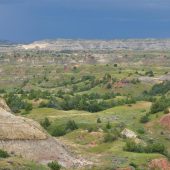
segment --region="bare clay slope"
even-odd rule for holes
[[[42,163],[46,163],[53,160],[56,160],[65,167],[69,168],[70,167],[76,166],[77,167],[85,165],[85,161],[76,158],[68,152],[66,148],[60,142],[48,135],[41,128],[39,124],[31,120],[13,115],[9,112],[10,110],[2,99],[0,99],[0,148],[1,148],[9,152],[13,152],[18,155],[22,155],[24,158],[37,161]]]

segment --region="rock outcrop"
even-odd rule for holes
[[[137,138],[137,134],[136,136],[135,132],[132,131],[126,128],[121,132],[121,134],[122,136],[128,138],[133,138],[133,139]]]

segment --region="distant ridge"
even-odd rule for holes
[[[78,40],[67,39],[47,40],[49,39],[45,40],[35,41],[33,43],[27,44],[21,44],[20,47],[21,49],[26,50],[31,50],[35,49],[42,50],[47,50],[62,51],[67,50],[73,51],[96,50],[170,50],[170,39],[124,39],[104,40],[85,40],[77,39]]]
[[[14,43],[8,40],[0,40],[0,45],[13,45],[18,43]]]
[[[31,43],[14,43],[9,41],[3,40],[0,41],[0,52],[4,51],[9,52],[7,51],[28,50],[39,50],[60,51],[95,51],[99,50],[112,51],[129,50],[148,51],[156,50],[160,51],[165,50],[170,50],[170,39],[123,39],[103,40],[91,40],[75,39],[77,40],[71,39],[47,39],[43,40],[35,41]]]

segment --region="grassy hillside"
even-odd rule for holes
[[[124,167],[133,166],[137,169],[147,169],[150,161],[156,158],[169,158],[170,149],[169,140],[169,129],[160,123],[161,118],[169,113],[170,101],[170,91],[169,86],[170,74],[170,69],[167,65],[155,64],[150,65],[140,64],[142,65],[130,64],[129,57],[127,62],[120,63],[118,62],[113,62],[109,64],[72,64],[64,65],[53,63],[49,64],[47,60],[43,65],[11,64],[2,64],[0,70],[1,77],[0,84],[0,94],[7,102],[14,114],[19,115],[35,120],[40,123],[45,130],[64,144],[70,149],[73,154],[78,155],[93,163],[86,167],[78,168],[82,170],[93,170],[114,169]],[[17,169],[18,164],[25,166],[25,169],[48,169],[47,166],[36,165],[32,162],[24,163],[22,159],[17,157],[12,157],[0,160],[0,167]],[[136,135],[135,139],[131,139],[122,135],[123,129],[128,129]],[[142,61],[139,55],[134,59],[138,62]],[[14,162],[9,165],[9,159]],[[132,141],[130,140],[135,140],[137,147]]]

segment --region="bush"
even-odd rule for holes
[[[133,140],[127,140],[126,143],[125,147],[123,149],[126,151],[133,152],[144,153],[145,151],[145,147],[144,146],[140,144],[136,144]]]
[[[150,77],[154,77],[154,74],[152,70],[148,71],[144,74]]]
[[[126,144],[124,148],[125,151],[133,152],[142,153],[159,153],[165,155],[165,156],[169,154],[168,153],[166,147],[165,148],[164,144],[158,143],[154,142],[156,143],[150,143],[146,145],[141,144],[137,143],[136,143],[132,140],[128,140],[127,139]]]
[[[135,164],[136,163],[131,162],[129,165],[135,168],[139,167]]]
[[[31,103],[25,103],[25,111],[29,112],[29,110],[30,112],[33,108]]]
[[[108,142],[112,142],[116,140],[117,138],[117,136],[113,134],[109,133],[105,134],[104,138],[104,142],[107,143]]]
[[[46,104],[43,100],[39,105],[39,108],[42,108],[47,107],[47,102]]]
[[[56,137],[63,136],[67,133],[66,132],[65,128],[61,127],[57,127],[53,128],[53,129],[51,133],[51,135]]]
[[[11,110],[15,113],[19,113],[20,111],[20,109],[25,109],[25,104],[21,99],[21,98],[16,95],[15,95],[12,93],[8,94],[6,97],[5,95],[7,105],[9,106]]]
[[[149,122],[149,115],[145,114],[147,115],[142,116],[140,120],[141,123],[145,123]]]
[[[7,92],[4,90],[4,89],[0,89],[0,94]]]
[[[109,82],[106,86],[107,89],[111,89],[112,88],[112,84],[110,83]]]
[[[46,129],[51,125],[51,123],[47,117],[40,123],[43,128]]]
[[[150,112],[152,114],[162,111],[165,111],[163,110],[167,109],[168,106],[169,108],[170,103],[170,99],[163,97],[153,103],[151,107]]]
[[[146,150],[147,153],[159,153],[165,155],[167,154],[167,151],[165,146],[163,145],[165,144],[158,143],[154,143],[152,144],[148,144],[148,145],[145,150]]]
[[[144,134],[145,133],[145,129],[144,128],[140,128],[136,131],[140,134]]]
[[[97,120],[97,123],[101,123],[101,119],[99,117]]]
[[[106,128],[109,129],[111,129],[111,125],[109,121],[108,122],[106,125]]]
[[[166,94],[169,90],[170,92],[170,81],[166,81],[164,82],[159,84],[155,84],[150,91],[150,94],[153,95],[162,94],[160,95]]]
[[[0,149],[0,158],[5,158],[9,157],[9,154],[7,152]]]
[[[168,114],[169,113],[169,109],[167,107],[164,111],[164,114]]]
[[[75,122],[74,120],[69,120],[66,125],[66,130],[72,131],[78,129],[78,127]]]
[[[52,161],[54,162],[48,163],[48,167],[52,170],[60,170],[61,169],[61,165],[56,161]]]
[[[24,95],[23,95],[20,97],[17,95],[13,93],[9,93],[11,94],[7,94],[5,97],[6,101],[7,104],[14,113],[19,113],[21,109],[25,109],[26,112],[29,112],[33,108],[31,103],[29,103],[23,100],[24,96],[23,98]]]

